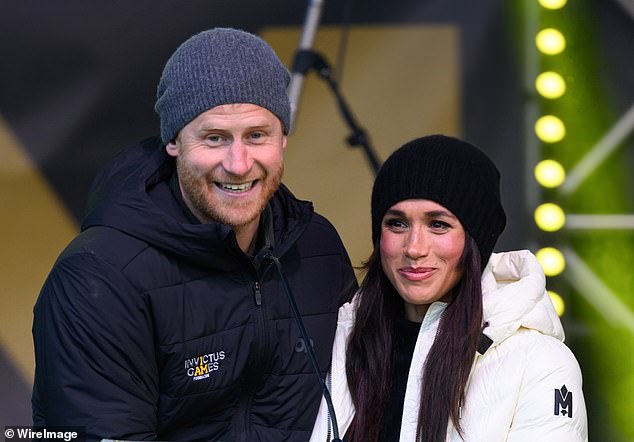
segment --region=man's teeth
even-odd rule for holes
[[[219,187],[223,189],[224,190],[232,192],[243,192],[247,191],[252,188],[253,182],[248,182],[246,183],[239,184],[225,183],[219,183]]]

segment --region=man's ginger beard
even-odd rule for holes
[[[200,177],[179,155],[176,159],[176,164],[180,185],[185,196],[197,211],[206,218],[233,227],[243,226],[257,219],[262,212],[281,183],[284,167],[283,161],[269,175],[262,167],[256,166],[258,193],[250,197],[232,199],[226,195],[221,195],[222,190],[216,187],[215,182],[235,182],[242,179],[229,179],[225,176],[215,176],[215,169]]]

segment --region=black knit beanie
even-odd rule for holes
[[[165,66],[158,86],[155,110],[159,115],[161,126],[161,138],[164,143],[170,142],[182,128],[201,113],[218,105],[238,103],[249,103],[258,105],[269,110],[281,120],[285,134],[290,131],[290,104],[286,89],[290,81],[290,74],[273,50],[264,40],[257,36],[237,29],[225,28],[215,28],[194,35],[178,47]]]
[[[381,167],[375,180],[372,192],[372,236],[375,246],[380,235],[382,218],[388,209],[398,202],[409,199],[429,199],[449,209],[459,220],[464,228],[477,243],[481,257],[482,269],[486,266],[498,238],[504,229],[506,222],[506,217],[501,201],[499,188],[500,174],[496,167],[489,157],[476,147],[469,143],[455,138],[442,135],[432,135],[413,140],[394,151]]]

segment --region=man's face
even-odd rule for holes
[[[251,104],[228,104],[215,107],[199,115],[182,129],[174,140],[166,146],[167,153],[176,158],[178,176],[182,193],[186,204],[199,220],[204,223],[214,221],[234,227],[245,227],[259,222],[259,217],[269,200],[280,184],[283,172],[283,152],[286,146],[287,138],[284,134],[280,120],[267,109]]]

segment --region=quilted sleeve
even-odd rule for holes
[[[560,340],[533,332],[539,338],[533,340],[533,344],[522,356],[526,362],[517,403],[508,438],[508,442],[527,441],[547,441],[568,442],[587,441],[587,423],[586,410],[582,388],[582,376],[579,365],[571,351]]]
[[[38,427],[65,426],[85,427],[87,440],[106,438],[131,439],[156,439],[158,387],[158,371],[155,360],[151,319],[142,296],[129,283],[118,270],[88,253],[71,255],[58,262],[51,272],[40,294],[34,310],[33,334],[36,356],[36,367],[33,400],[34,425]]]

